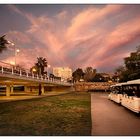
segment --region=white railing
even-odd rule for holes
[[[30,70],[22,68],[16,68],[15,66],[8,63],[7,63],[0,61],[0,73],[2,74],[6,74],[14,76],[20,76],[21,78],[24,77],[22,78],[27,78],[39,80],[43,80],[44,81],[53,83],[58,84],[64,84],[66,85],[71,83],[64,82],[60,80],[53,78],[48,77],[47,75],[42,75],[44,76],[36,74],[35,74],[31,72],[30,71]]]

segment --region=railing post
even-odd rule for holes
[[[3,72],[3,65],[2,67],[2,74]]]
[[[26,75],[28,77],[29,76],[28,73],[28,71]]]
[[[12,76],[14,74],[14,70],[12,66]]]
[[[22,73],[20,68],[20,76],[22,76]]]

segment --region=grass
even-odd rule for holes
[[[78,93],[74,92],[69,94],[55,96],[42,98],[38,99],[34,99],[22,101],[18,101],[5,103],[1,103],[0,106],[0,135],[13,136],[37,136],[35,135],[42,136],[86,136],[91,135],[91,119],[90,98],[90,94],[86,93]]]

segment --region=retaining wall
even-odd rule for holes
[[[79,82],[74,84],[75,91],[109,91],[110,86],[115,84],[117,83],[111,82],[86,82],[88,83],[84,82]]]

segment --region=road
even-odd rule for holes
[[[130,111],[122,106],[120,106],[112,101],[111,101],[107,99],[107,94],[105,93],[92,93],[91,96],[91,105],[92,123],[92,135],[95,136],[136,136],[140,136],[140,117],[136,116],[136,114]]]

